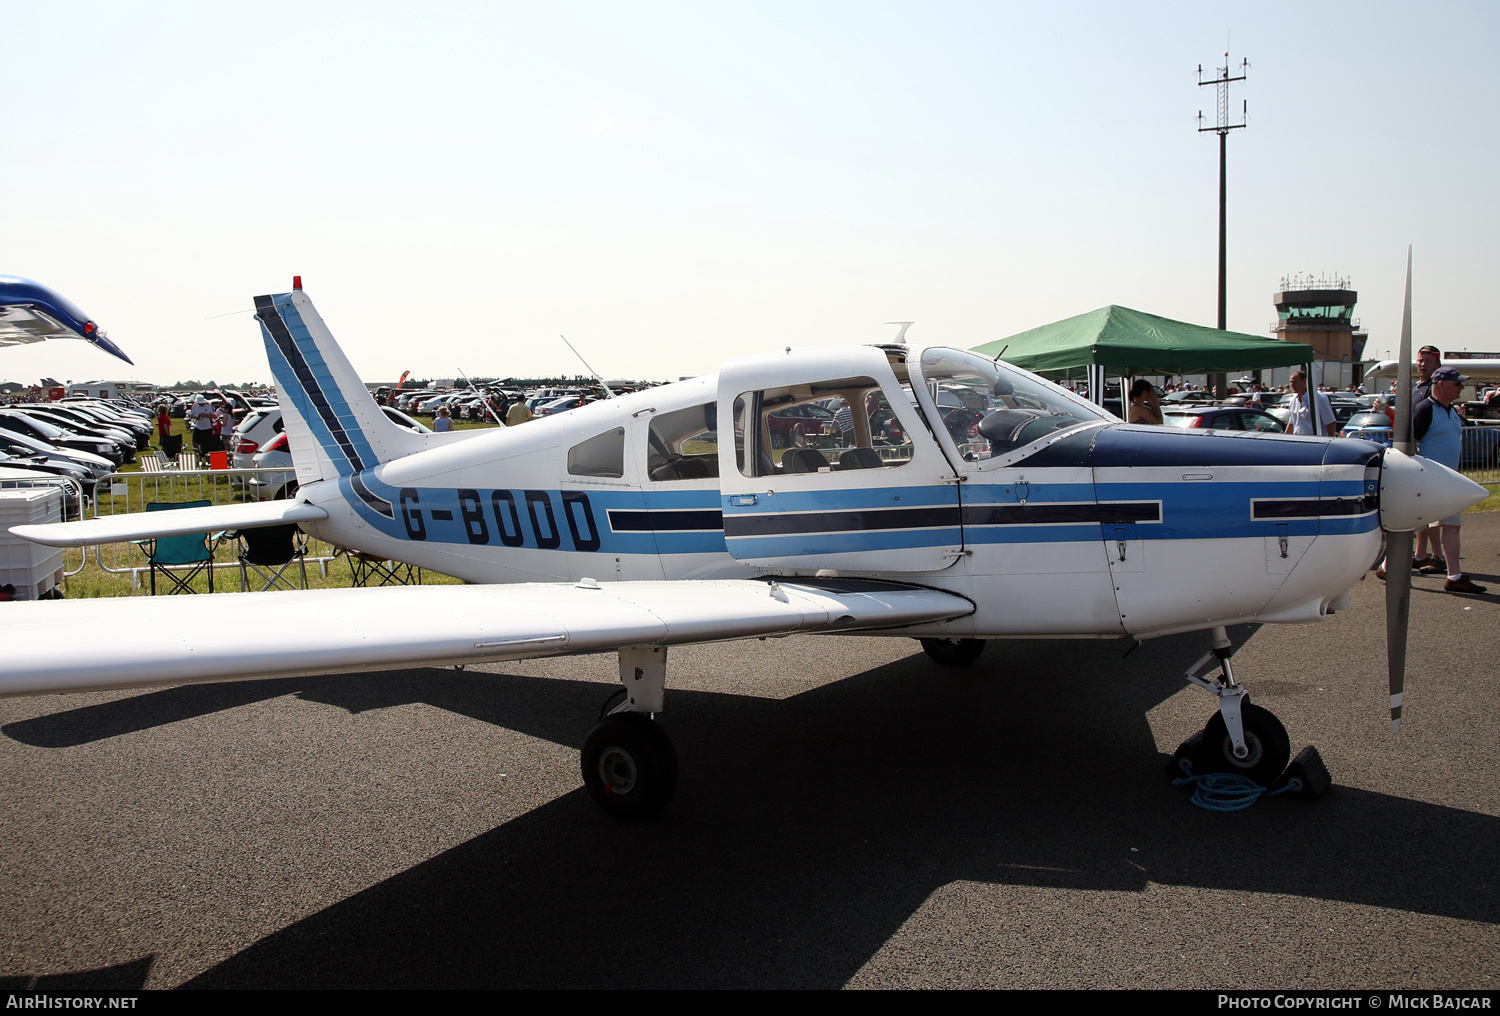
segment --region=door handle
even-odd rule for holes
[[[730,496],[730,502],[731,506],[752,506],[757,504],[758,498],[754,493],[747,495],[740,495]]]

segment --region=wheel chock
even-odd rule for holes
[[[1170,780],[1180,779],[1187,775],[1190,768],[1196,768],[1202,744],[1204,731],[1200,730],[1194,733],[1177,748],[1167,766],[1164,775]]]
[[[1272,791],[1291,786],[1286,792],[1287,796],[1306,801],[1317,801],[1332,785],[1331,777],[1316,747],[1309,745],[1299,752],[1283,774],[1272,787]]]

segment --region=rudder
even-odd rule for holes
[[[299,288],[289,293],[255,297],[255,314],[261,326],[299,484],[356,474],[382,462],[421,450],[421,438],[388,421],[306,295]]]

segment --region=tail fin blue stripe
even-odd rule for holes
[[[261,322],[269,353],[280,353],[270,357],[278,386],[287,395],[310,426],[342,475],[357,473],[377,463],[378,457],[370,446],[350,408],[289,296],[267,297],[255,298],[257,319]],[[341,456],[345,461],[341,464],[336,460]],[[332,455],[336,447],[339,456]]]

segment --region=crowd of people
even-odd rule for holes
[[[185,412],[185,421],[192,434],[194,451],[203,455],[225,450],[225,441],[233,432],[236,423],[232,408],[226,401],[210,402],[206,396],[198,394]],[[159,444],[165,447],[171,434],[172,424],[169,400],[161,399],[155,403],[155,423]]]

